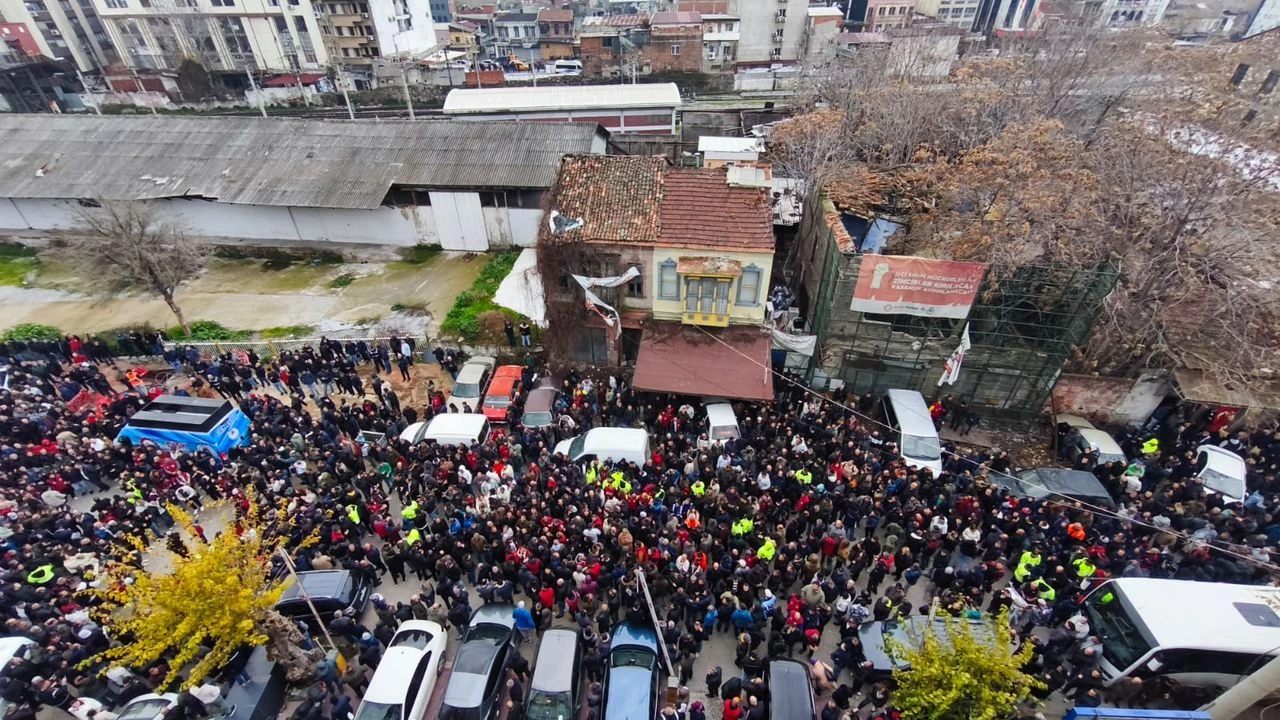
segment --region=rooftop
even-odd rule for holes
[[[378,122],[239,117],[93,116],[0,114],[0,197],[23,198],[147,199],[188,196],[251,205],[370,209],[379,207],[392,185],[443,188],[547,188],[553,184],[561,155],[589,152],[600,129],[591,124],[382,120]]]
[[[661,107],[674,107],[680,105],[680,93],[676,83],[629,84],[584,86],[500,87],[473,89],[453,89],[448,93],[443,108],[445,114],[535,111],[596,108]]]
[[[837,39],[837,43],[843,45],[851,45],[873,43],[887,43],[892,42],[887,34],[880,32],[845,32],[838,35]]]
[[[767,191],[761,188],[729,186],[725,169],[673,169],[664,173],[660,213],[660,228],[657,243],[661,245],[754,251],[772,251],[774,247],[772,210]]]
[[[565,231],[550,237],[555,241],[572,241],[592,243],[652,244],[657,236],[658,207],[662,186],[662,172],[666,164],[662,157],[584,155],[564,158],[549,208],[558,212],[570,222],[582,221],[580,228]]]
[[[529,23],[537,21],[538,17],[537,13],[508,12],[494,15],[494,23],[524,22]]]
[[[594,16],[583,19],[583,26],[600,26],[624,28],[636,27],[645,25],[649,23],[649,16],[642,13],[640,14],[616,14],[601,16]]]
[[[830,16],[839,17],[843,17],[843,12],[837,7],[809,7],[806,14],[810,17],[825,17]]]
[[[654,13],[650,22],[651,25],[675,25],[698,24],[702,23],[702,17],[700,13],[696,11],[663,11]]]
[[[537,19],[542,22],[573,22],[573,11],[568,9],[542,8],[537,15]]]

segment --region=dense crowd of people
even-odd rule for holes
[[[942,475],[904,466],[891,436],[873,420],[873,397],[816,394],[779,380],[775,403],[736,405],[742,437],[713,442],[690,401],[635,391],[622,377],[573,370],[558,378],[557,423],[540,430],[519,425],[523,395],[513,401],[510,425],[474,447],[411,446],[397,438],[406,426],[449,410],[433,380],[428,403],[408,403],[383,376],[417,383],[410,369],[423,355],[456,372],[456,351],[419,352],[412,338],[369,343],[328,341],[268,360],[248,351],[209,356],[142,335],[115,346],[136,355],[159,355],[181,373],[170,384],[181,393],[227,397],[251,418],[251,439],[224,456],[112,441],[152,388],[116,373],[108,344],[96,339],[0,346],[8,377],[0,398],[0,546],[4,553],[0,608],[7,635],[32,639],[36,650],[9,663],[0,682],[8,720],[31,720],[42,705],[68,709],[76,697],[105,697],[105,680],[81,663],[119,640],[92,618],[86,594],[106,560],[136,552],[125,537],[167,534],[167,504],[229,499],[242,503],[249,487],[270,506],[288,507],[297,569],[348,568],[380,583],[420,586],[407,604],[374,598],[376,621],[337,617],[330,629],[350,642],[359,659],[328,695],[312,696],[296,714],[302,720],[344,720],[353,699],[337,690],[343,681],[358,692],[399,622],[412,617],[462,628],[478,602],[517,602],[517,625],[536,633],[558,622],[582,628],[591,713],[598,709],[611,628],[621,619],[647,617],[637,571],[643,571],[681,688],[679,703],[662,709],[661,718],[739,720],[763,720],[769,692],[760,677],[768,657],[796,656],[809,662],[823,720],[895,718],[892,682],[868,661],[858,633],[861,624],[927,611],[928,603],[910,601],[912,587],[923,585],[940,610],[959,616],[1007,612],[1019,642],[1035,646],[1028,670],[1079,705],[1177,703],[1176,689],[1156,678],[1103,689],[1078,614],[1082,586],[1101,577],[1165,577],[1245,583],[1268,583],[1280,528],[1274,513],[1280,501],[1280,433],[1275,429],[1236,432],[1172,414],[1149,434],[1126,440],[1140,470],[1081,460],[1114,493],[1119,511],[1007,496],[988,479],[1017,469],[1009,453],[945,447]],[[642,465],[609,461],[584,467],[552,453],[557,441],[597,426],[639,426],[650,432],[652,456]],[[1249,498],[1234,507],[1201,487],[1189,467],[1196,446],[1208,442],[1237,451],[1250,462]],[[163,660],[142,669],[117,702],[150,690],[169,672]],[[705,643],[734,643],[735,668],[699,664]],[[521,658],[512,669],[508,717],[517,718],[529,667]],[[971,411],[944,397],[934,419],[940,423]],[[386,444],[361,442],[361,433],[385,435]],[[200,714],[189,702],[177,713]]]

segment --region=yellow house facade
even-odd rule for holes
[[[763,321],[773,260],[773,252],[718,251],[701,248],[654,247],[648,276],[653,279],[650,290],[652,318],[696,325],[723,327],[734,325],[760,325]]]

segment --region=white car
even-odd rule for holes
[[[390,642],[355,714],[354,720],[423,720],[443,666],[447,635],[442,626],[435,622],[416,620],[410,620],[402,623]]]
[[[19,636],[0,638],[0,677],[3,677],[5,670],[8,666],[9,661],[15,658],[27,658],[36,644],[33,640]],[[0,697],[0,717],[7,713],[10,703]]]
[[[464,408],[464,404],[470,407],[470,412],[481,413],[481,403],[496,365],[496,359],[488,356],[473,356],[461,368],[455,380],[451,393],[446,400],[445,407],[454,405],[457,412],[469,412]]]
[[[172,693],[165,693],[161,694],[148,694],[142,695],[128,702],[118,713],[118,720],[157,720],[162,717],[167,710],[177,704],[180,695]]]
[[[1206,491],[1220,493],[1227,502],[1242,502],[1247,494],[1246,485],[1247,466],[1243,458],[1235,453],[1214,445],[1202,445],[1197,448],[1196,466],[1198,478],[1202,479]]]

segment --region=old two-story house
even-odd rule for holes
[[[537,17],[541,59],[546,61],[574,58],[574,18],[572,9],[548,8],[540,8]]]
[[[775,246],[770,198],[764,189],[731,185],[725,169],[670,167],[663,158],[639,156],[577,156],[564,158],[547,206],[549,220],[540,231],[538,253],[550,329],[545,337],[554,361],[635,366],[634,387],[681,394],[771,400],[770,333],[762,328]]]

